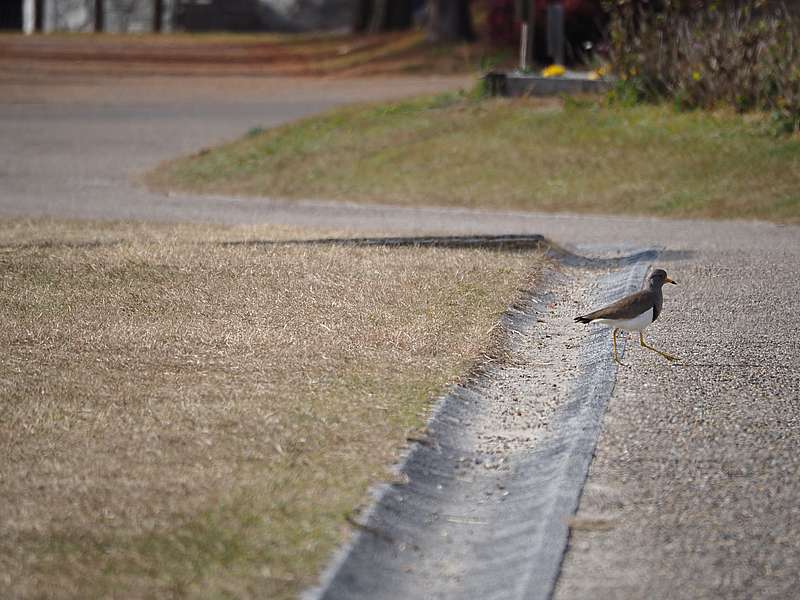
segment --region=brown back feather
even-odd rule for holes
[[[621,299],[609,305],[591,313],[575,318],[577,322],[588,323],[597,319],[609,318],[618,319],[632,319],[647,311],[655,305],[655,299],[653,291],[649,290],[642,290]]]

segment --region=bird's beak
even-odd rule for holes
[[[669,278],[666,278],[665,281],[667,283],[669,283],[677,285],[677,282]]]

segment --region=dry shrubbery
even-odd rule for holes
[[[785,6],[762,2],[750,3],[728,2],[691,2],[687,0],[662,0],[660,10],[653,9],[653,3],[634,0],[613,0],[608,7],[612,15],[610,31],[610,58],[613,69],[621,81],[614,94],[616,99],[627,102],[672,99],[679,108],[712,108],[727,104],[740,112],[758,110],[770,112],[781,130],[800,131],[800,18]]]

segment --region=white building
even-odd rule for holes
[[[111,32],[140,32],[155,30],[156,11],[160,11],[159,17],[160,29],[171,31],[176,5],[182,0],[22,0],[22,20],[21,29],[27,33],[36,31],[49,32],[59,31],[82,32],[90,32],[100,30]]]
[[[0,28],[22,30],[28,33],[61,31],[86,32],[98,31],[119,32],[173,31],[178,30],[201,31],[223,30],[230,31],[298,31],[344,29],[351,26],[357,0],[18,0],[21,4],[21,11],[14,5],[14,0],[6,0],[5,5],[10,7],[0,17]]]

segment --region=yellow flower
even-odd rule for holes
[[[695,81],[699,81],[701,78],[702,77],[700,72],[698,71],[693,71],[692,74],[692,79]]]
[[[542,77],[559,77],[565,75],[566,69],[561,65],[554,64],[549,66],[542,71]]]
[[[591,80],[596,80],[600,79],[604,77],[609,73],[609,69],[608,65],[602,65],[596,69],[589,72],[588,79]]]

